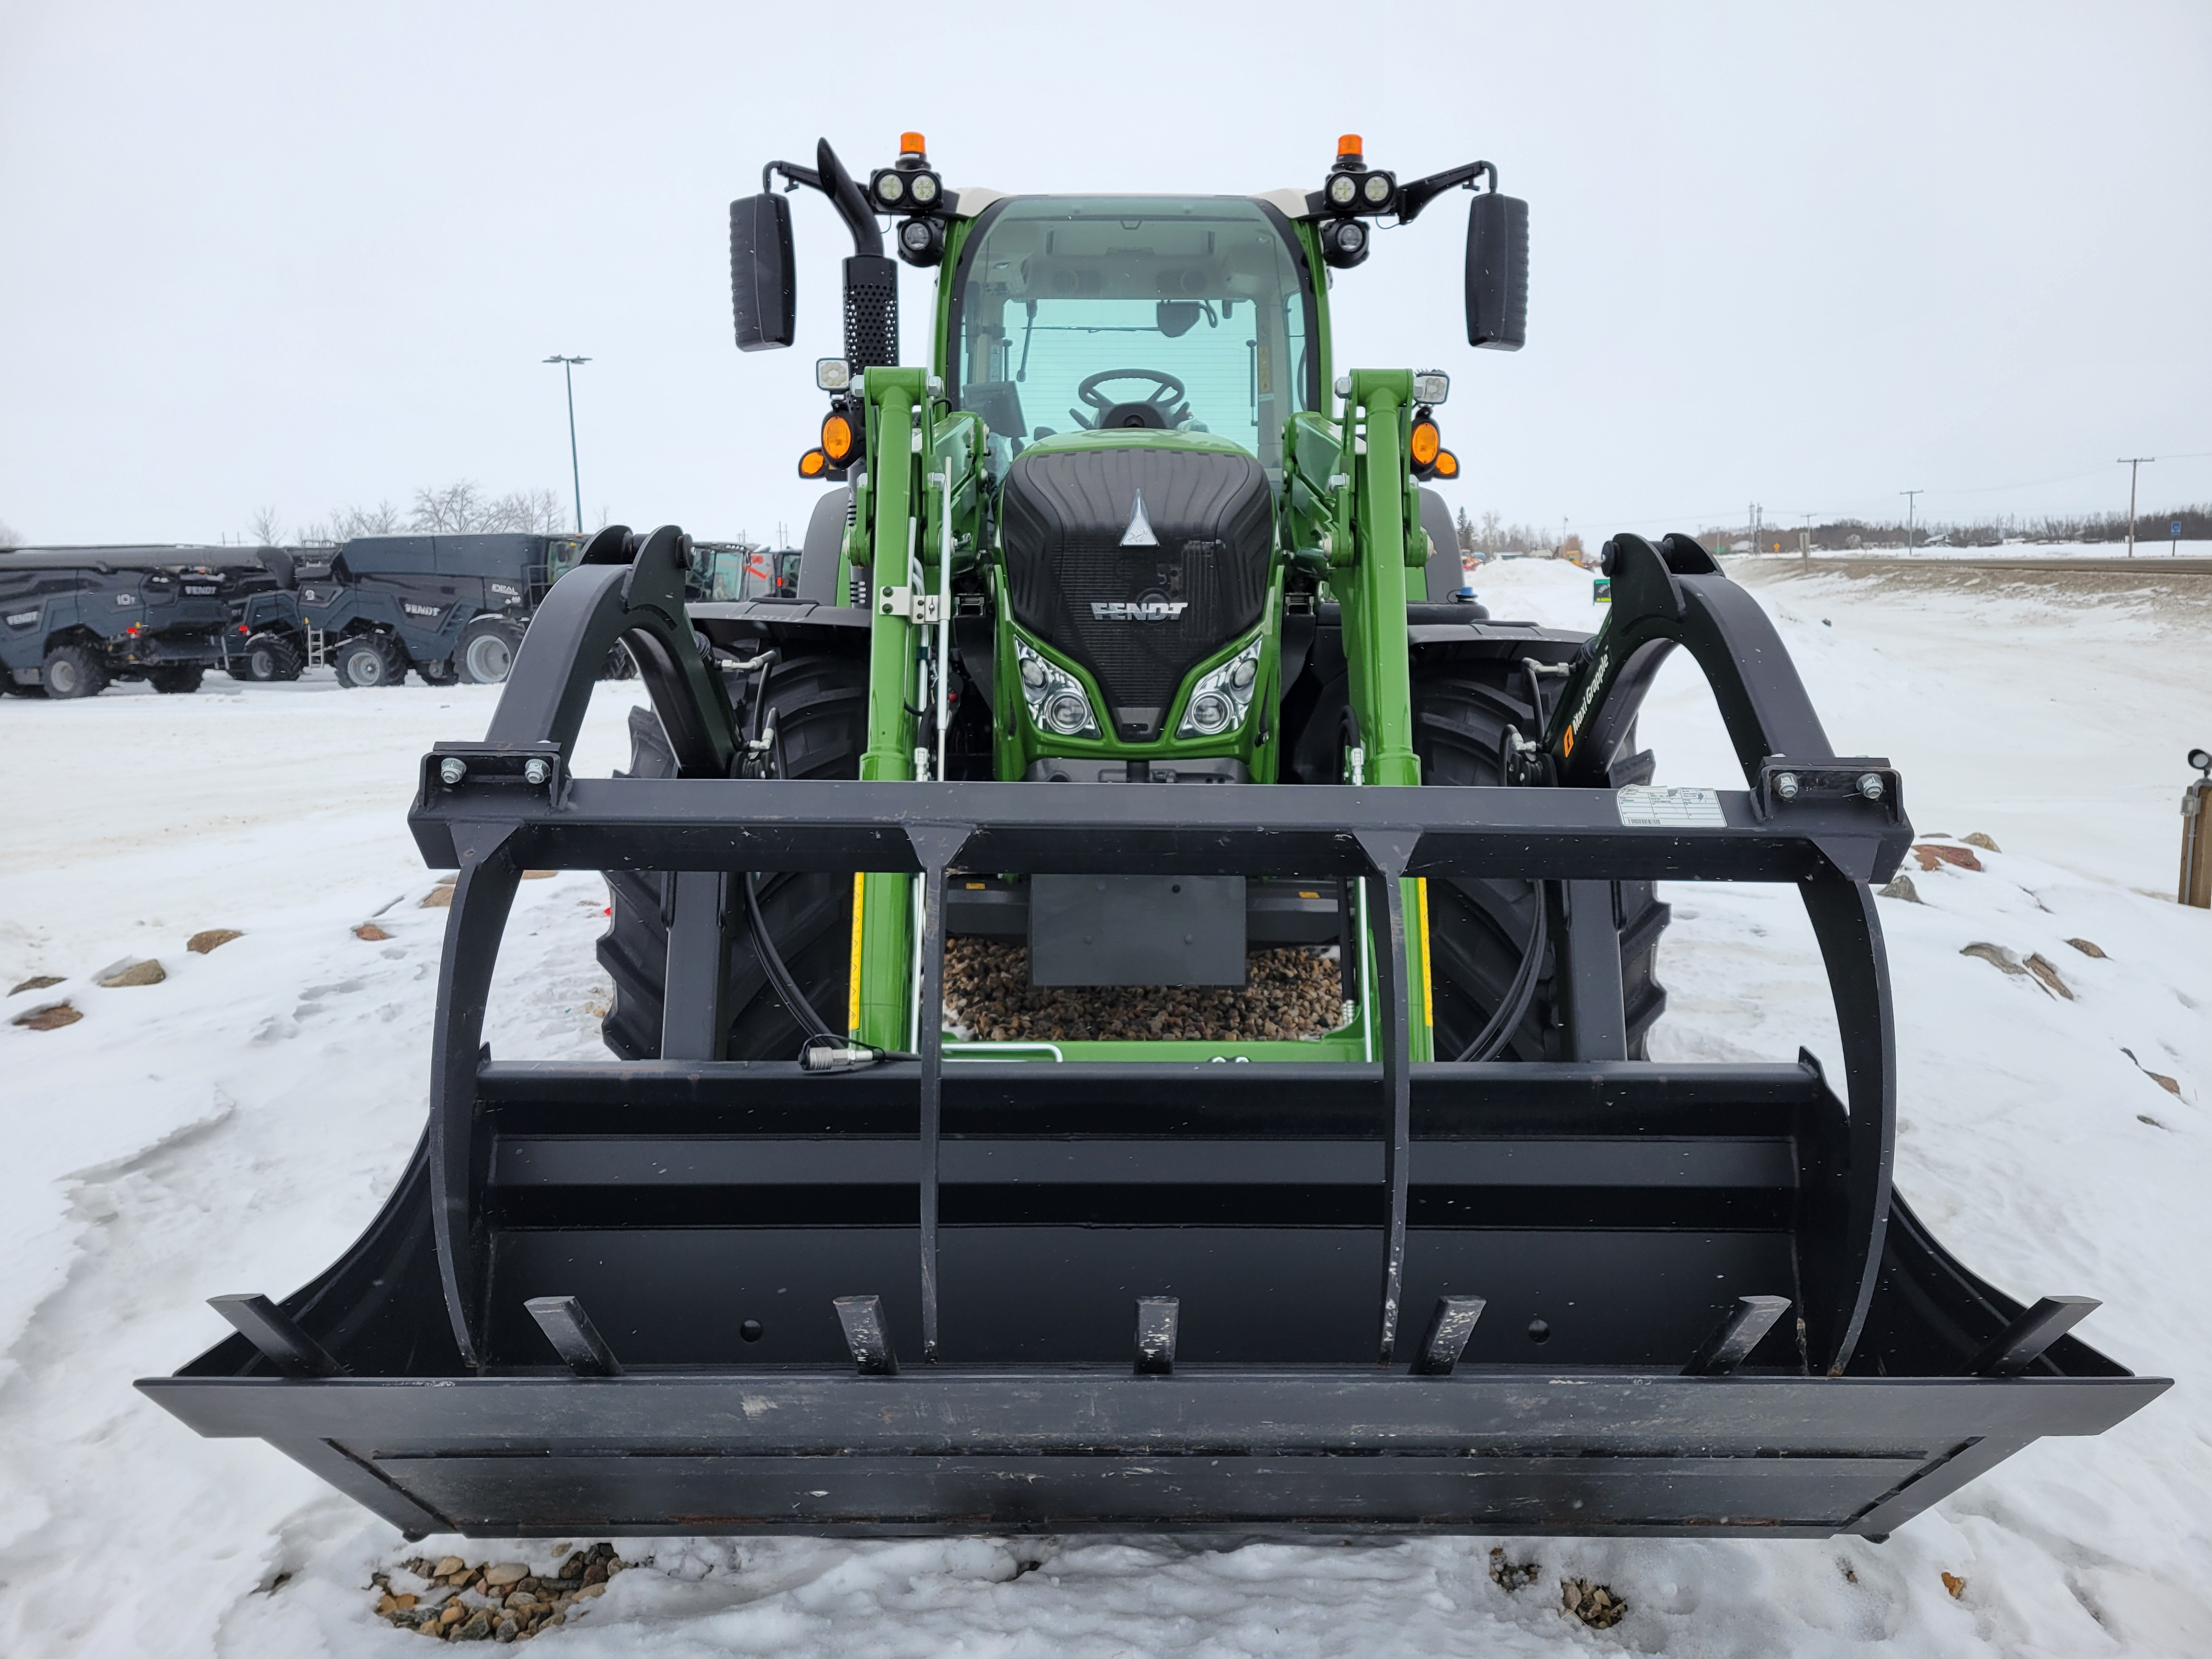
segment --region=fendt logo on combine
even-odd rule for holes
[[[409,615],[428,617],[436,617],[441,614],[440,607],[422,605],[412,602],[403,602],[403,610]]]
[[[1172,621],[1180,617],[1187,608],[1188,601],[1139,599],[1133,601],[1092,602],[1091,609],[1094,620],[1148,623]]]
[[[214,597],[220,592],[216,586],[210,584],[188,584],[184,585],[182,591],[185,595],[190,597]]]

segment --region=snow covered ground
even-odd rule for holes
[[[1813,560],[1899,559],[1968,561],[1994,559],[2129,559],[2127,543],[2013,542],[1984,547],[1933,544],[1923,539],[1909,550],[1902,544],[1814,552]],[[2139,538],[2133,557],[2136,559],[2199,558],[2212,556],[2212,544],[2201,540],[2172,539],[2160,536]],[[1795,558],[1795,532],[1783,531],[1778,534],[1784,550],[1779,554],[1759,553],[1756,558]],[[1778,537],[1772,533],[1761,538],[1761,547],[1770,546]]]
[[[1904,1066],[1899,1187],[1950,1249],[2013,1293],[2084,1292],[2106,1301],[2081,1334],[2129,1366],[2179,1378],[2176,1389],[2100,1440],[2043,1442],[1886,1543],[1535,1540],[1204,1547],[1158,1539],[896,1542],[629,1540],[629,1571],[576,1623],[539,1638],[566,1655],[1032,1655],[1653,1654],[2203,1655],[2212,1639],[2212,1328],[2202,1316],[2212,1265],[2212,916],[2172,903],[2183,750],[2212,738],[2205,599],[2179,581],[2087,599],[2051,585],[1756,573],[1840,750],[1894,757],[1922,833],[1987,834],[1982,871],[1909,869],[1923,903],[1886,902]],[[15,811],[0,854],[0,988],[42,974],[64,981],[0,1001],[0,1018],[66,1000],[83,1018],[48,1031],[0,1025],[0,1654],[381,1654],[414,1641],[373,1617],[368,1576],[418,1552],[271,1449],[196,1437],[131,1390],[225,1333],[202,1298],[228,1290],[289,1291],[348,1245],[395,1178],[420,1127],[441,912],[403,823],[420,755],[434,738],[478,736],[493,699],[471,688],[343,692],[321,678],[169,699],[120,688],[88,703],[0,702]],[[1672,1000],[1655,1046],[1669,1054],[1775,1059],[1836,1046],[1810,937],[1788,891],[1683,885],[1660,963]],[[605,984],[590,957],[604,896],[579,873],[523,885],[487,1035],[503,1059],[593,1054]],[[1680,659],[1662,678],[1644,726],[1666,782],[1734,782],[1719,725]],[[1476,575],[1495,614],[1593,626],[1585,573],[1519,560]],[[611,686],[593,706],[579,762],[600,773],[617,763],[631,687]],[[1631,1611],[1602,1632],[1561,1617],[1560,1578],[1607,1583]],[[2053,964],[2073,999],[1960,950],[1977,943]],[[1542,1567],[1534,1586],[1509,1594],[1486,1571],[1492,1542]],[[143,957],[162,963],[162,983],[104,989],[101,971]],[[471,1559],[544,1559],[544,1547],[432,1540]],[[243,935],[203,957],[184,941],[215,927]]]

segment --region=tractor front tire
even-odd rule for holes
[[[66,643],[55,647],[47,653],[42,667],[42,684],[47,697],[55,700],[70,700],[97,696],[108,684],[109,676],[106,665],[96,652],[81,644]]]
[[[1455,1060],[1482,1032],[1516,976],[1530,938],[1540,889],[1530,880],[1431,877],[1428,902],[1437,1058]],[[1492,787],[1503,784],[1506,726],[1528,738],[1540,735],[1545,721],[1530,702],[1526,677],[1516,661],[1491,659],[1418,664],[1412,677],[1416,747],[1425,785]],[[1665,1006],[1665,992],[1656,979],[1654,957],[1670,913],[1648,881],[1611,883],[1614,922],[1620,939],[1627,1059],[1644,1059],[1646,1033]],[[1535,995],[1494,1059],[1532,1060],[1561,1058],[1556,993],[1557,929],[1549,937]],[[1616,768],[1615,787],[1649,780],[1651,758],[1646,752]]]
[[[816,780],[855,779],[866,740],[866,661],[804,653],[772,667],[753,730],[775,732],[768,758],[770,776]],[[659,1053],[672,876],[659,872],[609,871],[610,919],[596,952],[613,981],[615,996],[601,1026],[607,1048],[623,1059],[655,1058]],[[825,1024],[842,1033],[848,1018],[854,878],[848,872],[780,872],[759,876],[759,902],[769,935],[799,988]],[[785,1007],[769,982],[745,920],[743,872],[731,873],[726,902],[731,920],[726,1059],[795,1059],[806,1034],[802,1019]],[[648,706],[631,713],[632,778],[673,776],[675,760],[657,717]]]
[[[396,645],[379,634],[357,635],[346,640],[329,656],[339,686],[351,688],[383,687],[402,684],[405,671],[404,659]]]

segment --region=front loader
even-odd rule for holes
[[[1491,617],[1468,602],[1437,484],[1460,471],[1438,430],[1445,374],[1336,368],[1328,283],[1449,191],[1468,188],[1467,342],[1517,349],[1526,310],[1527,212],[1482,162],[1406,183],[1343,141],[1319,188],[1256,196],[1018,196],[946,187],[912,134],[892,164],[854,178],[825,143],[731,210],[737,343],[784,347],[795,337],[790,192],[824,195],[847,227],[843,356],[817,365],[828,406],[799,471],[825,485],[791,596],[685,605],[686,537],[604,530],[538,611],[483,742],[441,743],[425,758],[410,823],[429,865],[458,868],[441,965],[426,1133],[382,1212],[341,1262],[289,1298],[216,1297],[238,1333],[145,1391],[205,1435],[264,1437],[410,1534],[1125,1531],[1884,1534],[2040,1435],[2100,1433],[2161,1391],[2066,1334],[2092,1302],[2009,1299],[1948,1256],[1891,1189],[1897,1091],[1892,1006],[1875,898],[1911,838],[1896,769],[1834,752],[1767,617],[1692,540],[1618,536],[1605,550],[1612,611],[1594,638]],[[1654,1061],[1660,880],[1788,882],[1802,895],[1838,1013],[1841,1066]],[[500,935],[526,867],[607,872],[608,1061],[495,1059],[481,1038]],[[1318,1028],[1165,1034],[1083,1023],[1085,1000],[1157,987],[1232,1008],[1262,951],[1334,978]],[[1743,789],[1654,787],[1635,717],[1661,660],[1683,648],[1709,679],[1744,772]],[[1010,950],[1066,1016],[1048,1038],[946,998],[947,953]],[[600,665],[622,641],[643,677],[629,772],[580,778],[570,757]],[[897,264],[882,252],[882,216],[902,259],[937,274],[926,364],[899,363]]]

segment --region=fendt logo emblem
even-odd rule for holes
[[[441,613],[441,607],[422,605],[412,602],[403,602],[403,609],[407,615],[427,617],[437,617]]]
[[[1172,621],[1179,618],[1187,608],[1188,601],[1139,600],[1130,601],[1093,602],[1091,608],[1095,621],[1152,623]]]

